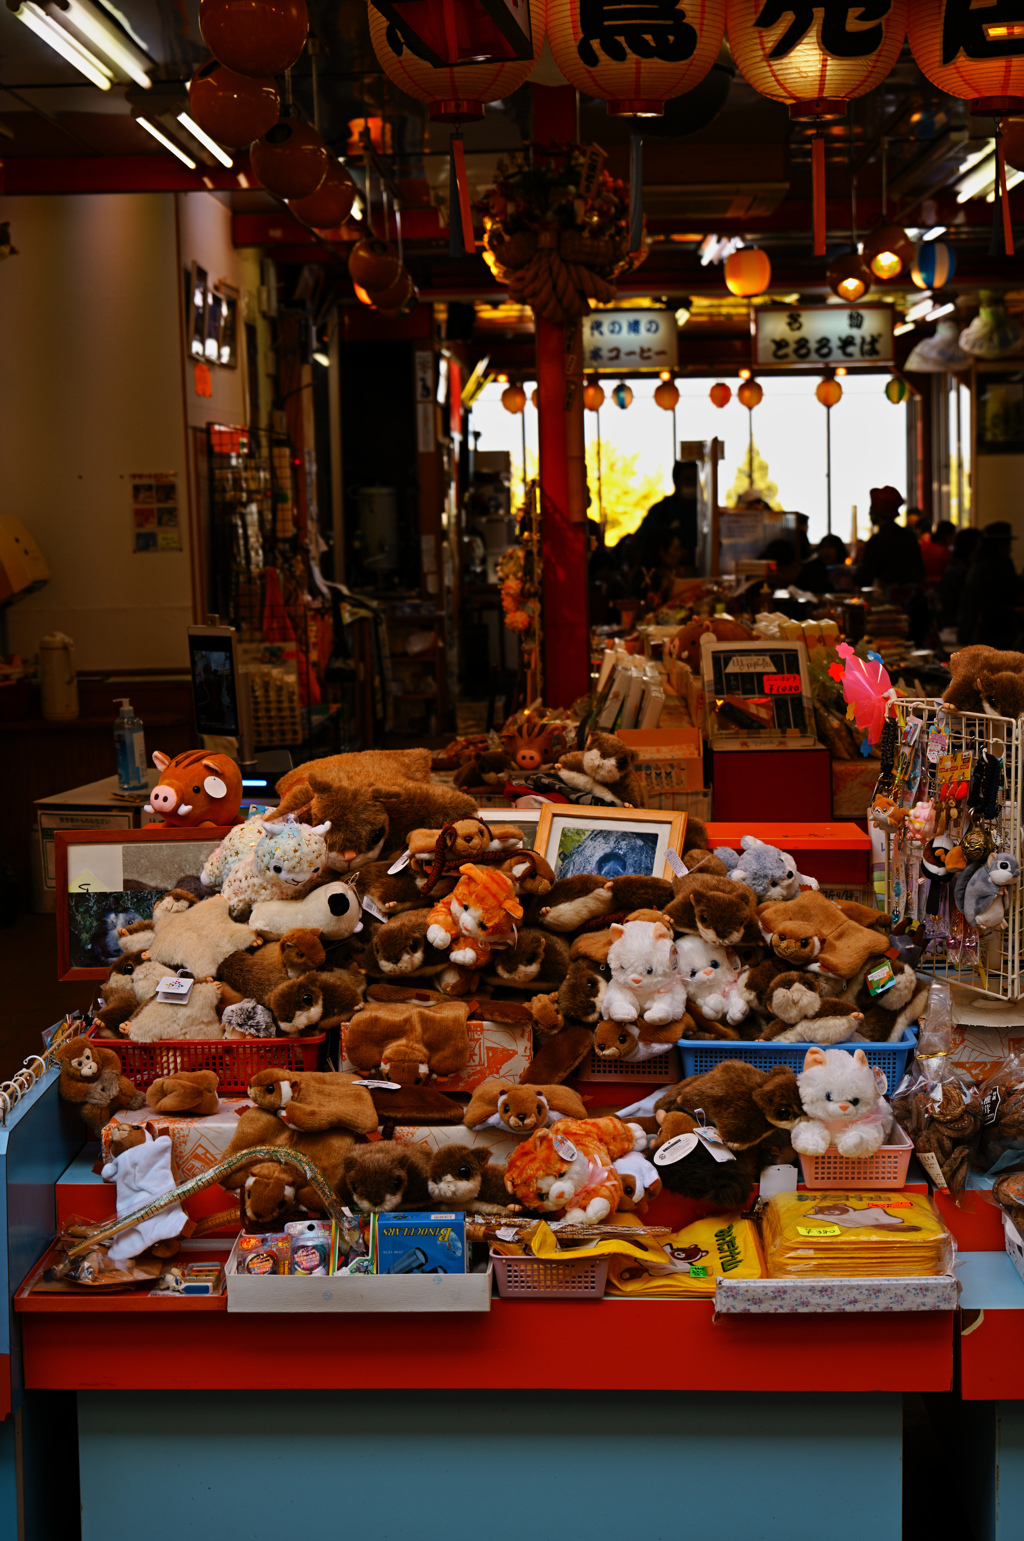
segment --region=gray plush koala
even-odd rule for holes
[[[998,851],[991,854],[984,863],[971,864],[957,879],[953,898],[968,922],[983,933],[1001,928],[1006,925],[1004,888],[1019,881],[1020,869],[1017,859],[1008,851]]]
[[[799,874],[794,858],[749,834],[741,839],[741,851],[737,852],[728,847],[719,847],[713,852],[727,868],[729,877],[733,880],[747,884],[753,891],[759,903],[791,899],[798,896],[802,887],[816,890],[819,886],[817,879]]]

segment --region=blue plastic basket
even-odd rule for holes
[[[767,1071],[781,1065],[789,1066],[796,1072],[801,1071],[809,1043],[782,1043],[758,1041],[683,1041],[678,1046],[682,1057],[684,1078],[713,1070],[723,1060],[740,1059]],[[907,1062],[915,1052],[917,1040],[916,1033],[908,1028],[899,1042],[879,1044],[865,1043],[847,1043],[822,1047],[836,1047],[846,1049],[863,1048],[871,1066],[882,1070],[887,1079],[890,1092],[894,1091],[904,1073]]]

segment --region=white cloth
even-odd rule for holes
[[[104,1181],[117,1181],[116,1211],[119,1220],[171,1191],[176,1186],[171,1165],[171,1139],[163,1135],[154,1140],[147,1134],[145,1144],[133,1147],[105,1164],[101,1174]],[[188,1217],[180,1204],[176,1202],[143,1223],[115,1237],[108,1254],[111,1263],[135,1258],[155,1242],[179,1236]]]

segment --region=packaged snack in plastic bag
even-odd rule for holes
[[[239,1273],[262,1276],[290,1274],[291,1268],[291,1237],[285,1233],[270,1233],[261,1235],[241,1235],[238,1239],[238,1250],[237,1269]]]
[[[901,1277],[938,1275],[951,1271],[953,1260],[953,1240],[927,1195],[905,1191],[858,1192],[788,1192],[772,1196],[761,1213],[762,1237],[766,1264],[769,1277]]]
[[[976,1154],[981,1133],[982,1107],[971,1075],[948,1057],[952,1041],[952,1019],[948,984],[938,981],[932,983],[929,998],[929,1013],[922,1028],[916,1057],[890,1099],[894,1118],[913,1142],[917,1158],[937,1187],[946,1187],[957,1197],[965,1187],[970,1165]]]
[[[1024,1058],[1014,1052],[978,1088],[981,1117],[979,1146],[974,1164],[978,1170],[991,1173],[1004,1172],[1014,1167],[1024,1166]]]

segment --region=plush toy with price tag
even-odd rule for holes
[[[529,1209],[547,1213],[561,1212],[566,1220],[575,1223],[600,1223],[616,1210],[623,1195],[622,1179],[612,1163],[618,1158],[646,1148],[647,1136],[639,1125],[626,1123],[614,1116],[591,1120],[563,1119],[548,1128],[538,1129],[512,1153],[506,1165],[505,1189]]]
[[[845,1050],[812,1048],[806,1052],[803,1070],[797,1079],[801,1101],[806,1117],[794,1127],[791,1138],[795,1150],[806,1155],[822,1154],[834,1145],[842,1156],[858,1159],[875,1155],[891,1129],[892,1113],[884,1098],[885,1078],[871,1067],[863,1050],[859,1049],[851,1054]]]

